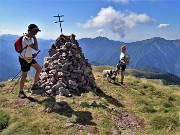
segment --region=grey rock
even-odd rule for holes
[[[50,85],[48,86],[46,86],[45,88],[46,92],[47,90],[51,89]]]
[[[50,88],[50,90],[48,90],[45,92],[49,95],[53,94],[53,92]]]
[[[53,52],[51,52],[53,55],[49,57],[55,58],[58,59],[59,56],[61,54],[55,50]],[[54,53],[54,54],[53,54]]]
[[[63,57],[67,56],[67,55],[64,51],[62,54]]]
[[[46,72],[44,72],[40,75],[40,79],[43,80],[47,78],[48,76]]]
[[[78,86],[78,85],[75,81],[71,80],[69,80],[68,83],[69,85],[68,86],[73,89],[77,88]]]
[[[59,90],[59,95],[64,96],[71,96],[71,95],[69,91],[69,90],[62,87],[60,87]]]
[[[55,85],[50,89],[54,92],[58,91],[57,90],[57,85]]]
[[[49,64],[48,61],[45,61],[44,63],[44,67],[47,68]]]
[[[45,57],[44,60],[43,69],[40,75],[40,79],[39,82],[41,86],[43,86],[44,89],[47,93],[52,94],[56,96],[60,95],[67,96],[71,96],[71,94],[75,94],[79,95],[83,92],[94,89],[96,86],[94,75],[93,76],[91,65],[92,64],[88,63],[88,59],[85,59],[84,55],[81,48],[78,43],[75,39],[75,36],[66,36],[61,34],[57,39],[54,44],[56,48],[50,48],[49,53],[50,57]],[[55,101],[58,102],[58,100]]]

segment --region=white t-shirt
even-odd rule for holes
[[[22,44],[23,48],[27,46],[28,44],[28,47],[23,50],[20,54],[20,57],[32,57],[33,51],[33,50],[29,45],[33,44],[32,40],[26,36],[25,35],[22,39]]]
[[[125,55],[126,54],[122,53],[120,55],[120,60],[121,62],[125,62]]]
[[[129,58],[129,55],[127,54],[121,53],[120,56],[120,60],[121,62],[125,62],[125,58]]]

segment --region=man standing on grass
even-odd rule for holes
[[[28,33],[23,36],[22,41],[22,47],[24,48],[22,52],[20,53],[19,60],[21,66],[22,76],[20,82],[20,91],[18,97],[22,98],[26,98],[27,97],[25,93],[24,92],[24,84],[27,77],[27,74],[30,69],[31,65],[36,70],[34,78],[34,80],[31,90],[36,89],[38,87],[37,83],[39,79],[39,76],[41,71],[41,67],[36,61],[34,58],[36,57],[36,54],[33,54],[33,49],[37,51],[38,49],[38,45],[37,40],[35,35],[40,31],[36,24],[30,24],[28,27]],[[32,40],[33,38],[33,42]]]

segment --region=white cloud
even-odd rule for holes
[[[158,28],[162,28],[170,26],[170,24],[158,24],[160,25],[156,27]]]
[[[126,4],[131,0],[107,0],[109,1],[116,2],[116,3],[120,2],[121,3]]]
[[[133,28],[137,25],[141,23],[148,23],[152,22],[152,20],[148,15],[144,14],[137,14],[133,12],[125,12],[117,11],[112,7],[110,6],[106,8],[102,8],[98,14],[97,15],[97,16],[90,18],[92,19],[87,20],[85,24],[78,23],[78,26],[83,28],[87,28],[98,27],[96,28],[110,27],[111,29],[114,33],[117,33],[121,36],[119,37],[123,37],[126,35],[126,31]]]
[[[92,16],[91,19],[87,20],[88,21],[84,24],[77,23],[79,24],[77,25],[84,28],[97,27],[102,27],[107,25],[120,16],[118,12],[117,12],[110,6],[107,8],[102,8],[99,13],[98,13],[96,17],[93,18]]]
[[[105,30],[104,29],[100,29],[95,32],[97,34],[105,34]]]

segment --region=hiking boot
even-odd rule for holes
[[[23,100],[23,98],[27,98],[27,97],[24,92],[25,91],[20,91],[18,97],[22,98]]]
[[[31,88],[31,90],[36,90],[41,89],[43,88],[37,85],[38,84],[33,84]]]
[[[122,85],[125,83],[121,82]]]

